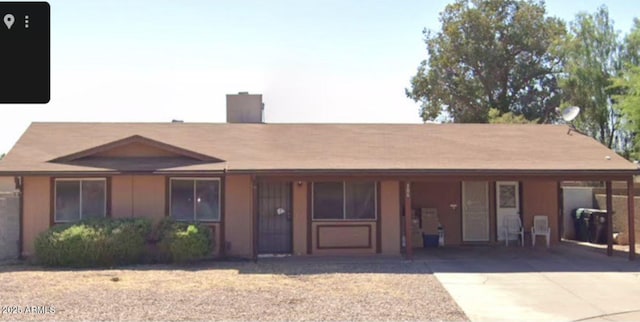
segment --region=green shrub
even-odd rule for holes
[[[35,243],[35,251],[37,260],[43,265],[52,266],[79,267],[106,266],[140,263],[145,251],[145,244],[151,229],[151,222],[147,219],[137,218],[135,219],[93,219],[85,220],[75,223],[56,226],[38,236]]]
[[[192,224],[172,221],[171,219],[165,219],[158,225],[157,234],[159,238],[158,243],[158,257],[155,257],[160,261],[168,261],[181,263],[194,261],[210,257],[214,246],[212,240],[211,228],[198,223]]]

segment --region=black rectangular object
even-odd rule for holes
[[[0,103],[48,103],[50,99],[50,5],[46,2],[0,2]]]

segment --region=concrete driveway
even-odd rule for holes
[[[540,248],[536,249],[515,247],[507,248],[469,247],[434,249],[418,255],[417,260],[423,260],[454,299],[472,321],[520,321],[524,320],[539,321],[640,321],[640,260],[630,263],[622,254],[607,258],[601,251],[585,250],[583,246],[563,244],[550,249]]]

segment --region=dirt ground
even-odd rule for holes
[[[465,315],[423,263],[402,261],[398,259],[369,261],[361,260],[331,262],[315,259],[301,260],[273,259],[254,262],[210,262],[187,266],[141,266],[104,270],[55,270],[23,265],[0,265],[0,304],[2,308],[1,320],[210,320],[467,320]]]

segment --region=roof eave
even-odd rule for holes
[[[376,176],[387,177],[430,176],[444,176],[487,177],[493,176],[502,177],[508,176],[531,177],[544,176],[549,177],[570,178],[585,177],[616,180],[625,179],[631,176],[640,175],[640,169],[632,169],[552,170],[508,169],[240,169],[230,170],[226,169],[210,170],[155,170],[145,171],[135,170],[131,171],[115,170],[86,170],[64,171],[38,171],[20,170],[14,171],[0,170],[0,176],[33,176],[38,175],[61,176],[87,176],[110,175],[216,175],[225,174],[279,176]]]

